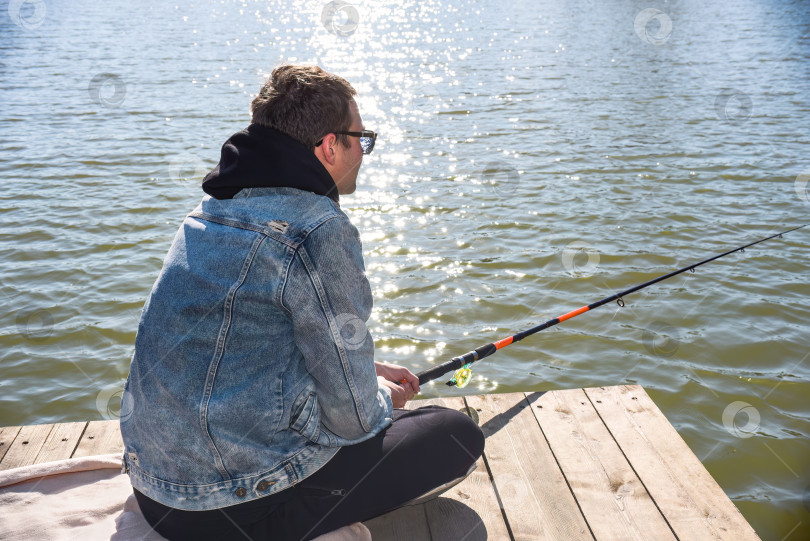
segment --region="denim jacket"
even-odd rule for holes
[[[124,465],[134,488],[164,505],[183,510],[208,510],[237,504],[284,490],[319,470],[341,447],[371,438],[390,424],[392,416],[391,394],[378,384],[373,363],[374,345],[366,326],[373,302],[365,272],[358,232],[331,198],[292,188],[246,188],[230,199],[219,200],[206,196],[180,227],[141,316],[133,359],[122,399],[121,430],[125,444]]]

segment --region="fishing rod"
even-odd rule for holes
[[[492,355],[496,351],[531,335],[606,304],[615,300],[620,307],[624,306],[623,297],[657,283],[687,271],[694,272],[695,268],[738,251],[743,252],[746,248],[802,228],[808,224],[805,224],[744,245],[696,263],[687,266],[612,295],[592,304],[586,305],[526,330],[480,347],[463,355],[454,358],[442,364],[418,373],[420,385],[436,379],[449,372],[455,370],[454,378],[447,382],[447,386],[465,387],[471,378],[471,364]]]

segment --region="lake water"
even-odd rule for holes
[[[376,305],[370,325],[381,359],[423,369],[663,273],[810,220],[810,8],[802,1],[553,2],[445,0],[386,2],[198,2],[13,0],[0,5],[0,254],[0,425],[114,418],[131,356],[139,314],[177,227],[201,197],[200,179],[217,161],[223,140],[249,123],[248,105],[268,72],[282,61],[318,64],[354,83],[365,124],[380,133],[374,153],[365,160],[356,195],[343,198],[342,205],[360,230]],[[750,248],[627,297],[624,309],[613,303],[526,339],[477,364],[472,384],[463,390],[428,384],[425,397],[634,384],[642,385],[763,539],[810,539],[810,328],[809,227]]]

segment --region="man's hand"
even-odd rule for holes
[[[385,363],[375,362],[375,370],[380,384],[388,388],[391,392],[392,401],[395,408],[402,408],[408,400],[410,400],[420,391],[418,378],[409,369],[396,365]]]
[[[380,376],[377,377],[380,386],[385,387],[390,391],[392,402],[394,408],[404,408],[407,401],[413,398],[414,394],[408,385],[406,390],[406,384],[398,384],[391,382]]]

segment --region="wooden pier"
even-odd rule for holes
[[[486,447],[475,473],[437,498],[422,505],[408,506],[366,522],[375,540],[513,540],[536,539],[583,540],[669,539],[690,540],[747,540],[759,539],[748,523],[640,386],[619,386],[533,393],[502,394],[416,401],[410,407],[435,404],[465,411],[478,421],[486,436]],[[65,458],[118,452],[123,448],[117,421],[85,422],[0,428],[0,470]]]

